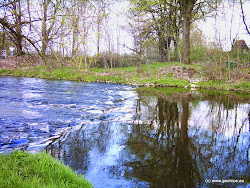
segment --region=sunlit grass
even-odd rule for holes
[[[44,152],[36,154],[18,151],[14,151],[12,154],[4,155],[0,155],[0,187],[9,188],[22,188],[37,187],[35,188],[43,187],[47,187],[56,188],[60,187],[65,188],[70,187],[74,187],[76,188],[81,187],[83,188],[92,187],[92,185],[84,179],[84,177],[76,174],[68,167],[64,165],[58,160],[56,160]]]
[[[156,63],[142,64],[142,72],[138,73],[136,66],[119,67],[107,68],[91,68],[87,70],[78,70],[76,67],[62,66],[56,69],[50,69],[45,66],[35,67],[31,67],[24,69],[14,69],[10,70],[0,69],[0,75],[20,76],[27,77],[32,77],[50,79],[70,80],[86,82],[88,83],[92,82],[115,83],[125,84],[140,85],[152,85],[168,87],[168,86],[175,87],[183,87],[190,86],[189,79],[181,79],[174,76],[174,72],[172,72],[172,68],[176,66],[181,67],[189,68],[193,70],[197,73],[196,77],[204,76],[203,66],[196,64],[186,65],[179,62],[166,62]],[[198,87],[211,89],[234,90],[238,90],[247,91],[250,89],[248,81],[241,82],[237,81],[234,81],[230,83],[225,80],[219,81],[208,80],[197,83]]]

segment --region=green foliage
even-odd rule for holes
[[[200,46],[200,47],[191,48],[190,55],[190,57],[192,62],[203,62],[208,61],[208,57],[206,48]]]
[[[11,74],[12,70],[4,69],[0,69],[0,74],[3,75],[7,75]]]
[[[240,83],[236,84],[238,83],[234,84],[234,86],[235,88],[240,89],[245,89],[249,90],[250,88],[250,82],[242,82]]]
[[[232,49],[229,53],[228,51],[228,55],[230,59],[231,60],[243,63],[249,63],[250,59],[250,54],[249,50],[247,51],[248,50]]]
[[[53,188],[62,187],[84,187],[82,188],[92,187],[91,184],[86,181],[83,176],[80,176],[75,173],[68,167],[62,164],[60,161],[56,160],[44,152],[42,153],[33,154],[19,151],[15,151],[11,154],[5,155],[0,155],[0,187],[7,187],[12,188],[19,187],[17,188],[40,187],[49,187]]]
[[[215,87],[215,82],[211,80],[210,81],[200,82],[196,84],[200,86],[203,87]]]
[[[69,77],[69,72],[68,71],[64,71],[60,69],[56,69],[58,70],[53,70],[55,71],[51,72],[52,77],[55,78],[61,79],[65,79]]]
[[[129,66],[127,67],[116,68],[112,70],[114,71],[117,72],[124,72],[131,73],[135,73],[137,69],[136,68],[135,66]]]

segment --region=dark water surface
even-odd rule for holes
[[[211,187],[220,185],[227,187],[247,187],[250,175],[249,166],[250,155],[249,138],[249,95],[221,94],[213,94],[193,92],[177,93],[168,91],[173,89],[160,89],[156,90],[144,89],[136,89],[127,85],[93,83],[89,84],[66,81],[57,81],[29,78],[0,77],[0,152],[8,152],[14,149],[22,149],[34,152],[45,149],[59,159],[79,173],[85,174],[86,178],[96,187]]]

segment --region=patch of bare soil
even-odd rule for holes
[[[35,57],[28,55],[25,55],[21,56],[10,56],[5,59],[0,59],[0,69],[8,69],[23,68],[33,66],[39,66],[44,65],[43,61],[39,57]]]
[[[169,68],[171,67],[163,67],[160,69],[159,70],[157,74],[159,76],[165,76],[170,73],[173,74],[174,77],[181,79],[189,79],[193,77],[193,76],[196,72],[196,70],[192,68],[187,67],[173,66],[174,67]]]
[[[106,72],[100,73],[96,72],[95,75],[100,76],[107,76],[112,75],[110,73]]]

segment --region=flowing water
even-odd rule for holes
[[[141,88],[137,89],[131,86],[112,84],[90,83],[90,84],[66,81],[57,81],[29,78],[0,77],[0,152],[9,152],[15,149],[21,149],[33,152],[46,150],[79,173],[84,175],[96,187],[185,187],[207,187],[219,185],[227,187],[247,187],[250,175],[249,166],[250,155],[249,138],[249,94],[239,94],[231,93],[227,94],[200,92],[176,92],[171,89],[162,88],[156,89]]]

